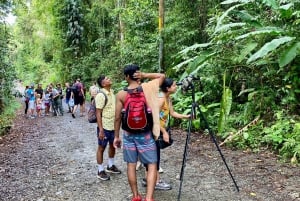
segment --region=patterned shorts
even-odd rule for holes
[[[145,164],[157,163],[157,151],[156,144],[153,138],[151,131],[149,131],[144,133],[136,134],[132,134],[125,131],[123,131],[123,153],[124,161],[128,163],[136,163],[138,159],[139,158],[142,163]]]

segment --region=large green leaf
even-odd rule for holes
[[[249,0],[227,0],[220,3],[225,5],[227,4],[238,3],[247,3],[251,1]]]
[[[273,51],[281,45],[285,43],[289,42],[295,39],[295,37],[283,36],[285,37],[277,38],[279,39],[274,39],[270,42],[266,43],[263,47],[250,57],[247,61],[247,63],[250,63],[256,60],[265,56],[270,52]]]
[[[237,61],[239,62],[243,61],[250,52],[256,48],[258,44],[256,43],[249,43],[247,44],[246,44],[243,50],[242,49],[239,55],[238,54]]]
[[[274,9],[278,9],[279,7],[279,6],[276,0],[263,0],[262,2],[266,4],[268,6],[272,7]]]
[[[300,54],[300,42],[298,42],[293,44],[292,43],[291,47],[290,47],[283,53],[279,59],[279,66],[282,67],[283,67],[291,62],[296,56]]]
[[[247,24],[245,23],[229,23],[231,24],[226,24],[218,27],[215,31],[214,34],[218,33],[219,32],[226,31],[232,28],[239,27],[243,27]]]
[[[217,22],[217,24],[215,28],[215,30],[218,30],[221,26],[223,22],[223,21],[228,15],[231,11],[245,4],[238,4],[236,5],[235,5],[231,7],[222,14],[219,18]]]
[[[244,34],[235,38],[237,40],[243,39],[251,37],[252,38],[254,36],[264,34],[269,34],[278,35],[283,32],[283,30],[277,27],[267,27],[254,31]]]

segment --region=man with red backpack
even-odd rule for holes
[[[139,66],[133,64],[125,66],[124,71],[125,78],[128,84],[126,88],[118,93],[116,97],[115,127],[115,132],[114,147],[121,147],[121,141],[119,134],[121,125],[122,125],[123,135],[123,153],[124,161],[127,162],[127,172],[128,180],[133,196],[132,201],[142,201],[141,195],[139,194],[137,186],[136,165],[139,158],[142,163],[148,165],[147,184],[146,197],[144,201],[153,201],[154,188],[156,183],[157,164],[157,150],[155,140],[159,135],[160,130],[159,117],[159,101],[158,97],[159,87],[162,83],[166,75],[159,73],[143,73],[139,71]],[[140,84],[140,79],[144,78],[153,79],[146,83]],[[152,115],[151,119],[148,118]]]

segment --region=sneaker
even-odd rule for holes
[[[131,199],[131,201],[142,201],[142,198],[139,194],[138,196]]]
[[[115,174],[121,174],[121,171],[114,165],[112,165],[109,169],[108,165],[106,171],[107,172]]]
[[[141,184],[142,182],[142,186],[145,187],[147,186],[147,182],[146,178],[143,178]]]
[[[160,166],[159,171],[159,173],[163,173],[164,171]]]
[[[160,180],[155,186],[155,190],[171,190],[172,189],[171,185],[167,183],[162,180]]]
[[[141,166],[141,162],[139,161],[137,161],[136,170],[137,172],[139,170]]]
[[[110,176],[108,175],[107,175],[105,171],[101,171],[100,173],[98,170],[98,174],[97,177],[102,180],[104,180],[102,181],[110,180]]]

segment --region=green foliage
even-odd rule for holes
[[[265,127],[262,132],[266,135],[262,138],[264,142],[271,146],[275,151],[279,151],[280,155],[285,159],[290,159],[294,157],[295,157],[300,160],[300,154],[299,150],[300,142],[300,124],[299,119],[291,119],[291,118],[286,116],[286,115],[283,111],[279,111],[275,113],[276,117],[276,123],[269,127]]]
[[[225,82],[226,76],[225,74],[224,76],[223,93],[221,101],[220,114],[220,116],[218,126],[218,132],[221,133],[224,129],[225,126],[227,122],[226,121],[230,112],[231,108],[232,100],[232,91],[228,88],[225,86]]]
[[[20,109],[20,104],[14,100],[10,100],[10,104],[6,106],[4,110],[0,115],[0,136],[3,135],[4,135],[8,132],[12,125],[12,123],[16,115],[16,111],[19,107]]]

